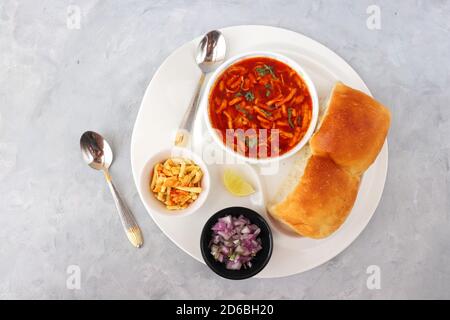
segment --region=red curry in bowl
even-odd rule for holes
[[[209,119],[213,128],[218,130],[224,143],[235,151],[247,157],[266,158],[279,156],[291,150],[300,142],[308,129],[312,116],[312,100],[307,86],[299,74],[289,66],[281,61],[266,57],[252,57],[236,62],[225,69],[215,82],[211,89],[208,102]]]

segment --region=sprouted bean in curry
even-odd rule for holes
[[[309,126],[312,115],[312,100],[307,87],[303,80],[295,70],[280,61],[265,57],[255,57],[242,60],[230,66],[219,76],[211,90],[209,98],[209,114],[212,126],[219,131],[225,144],[230,143],[230,134],[232,135],[230,145],[235,151],[250,157],[266,158],[284,154],[293,148],[304,136]]]

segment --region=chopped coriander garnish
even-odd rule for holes
[[[272,76],[275,80],[277,77],[275,75],[274,70],[272,66],[269,66],[265,65],[265,66],[269,71],[269,72]]]
[[[263,67],[259,67],[255,69],[256,71],[259,75],[260,76],[265,76],[266,74],[267,73],[265,68]]]
[[[261,76],[264,76],[268,74],[271,74],[274,79],[278,78],[275,75],[274,70],[272,66],[269,66],[265,64],[263,67],[259,67],[255,69],[257,73]]]
[[[250,102],[254,100],[255,99],[254,94],[250,91],[249,91],[245,93],[245,99]]]
[[[267,83],[264,85],[266,89],[271,89],[272,87],[270,83]]]
[[[238,97],[242,96],[242,93],[240,92],[238,92],[233,96]]]
[[[265,92],[266,97],[269,97],[271,93],[270,90],[266,90],[266,94]]]
[[[292,121],[292,113],[293,109],[292,108],[288,108],[288,122],[291,128],[294,129],[295,126],[293,122]]]

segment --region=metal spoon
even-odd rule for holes
[[[201,76],[198,82],[194,97],[190,105],[185,113],[176,135],[175,142],[175,146],[186,146],[189,134],[192,128],[198,107],[201,89],[205,79],[206,74],[214,70],[222,63],[225,58],[226,52],[226,44],[225,39],[221,32],[217,30],[214,30],[207,33],[202,39],[197,47],[196,58],[197,63],[202,72]]]
[[[102,170],[108,184],[113,197],[123,226],[127,236],[130,241],[135,247],[139,248],[142,246],[143,242],[141,231],[133,215],[122,199],[112,181],[108,170],[113,160],[113,153],[108,143],[99,133],[88,131],[81,136],[80,142],[80,146],[83,158],[90,167],[97,170]]]

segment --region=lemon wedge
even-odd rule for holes
[[[255,192],[255,191],[251,185],[241,177],[238,173],[231,169],[225,169],[223,176],[223,181],[226,188],[229,192],[236,196],[241,196],[239,197],[247,196]]]

